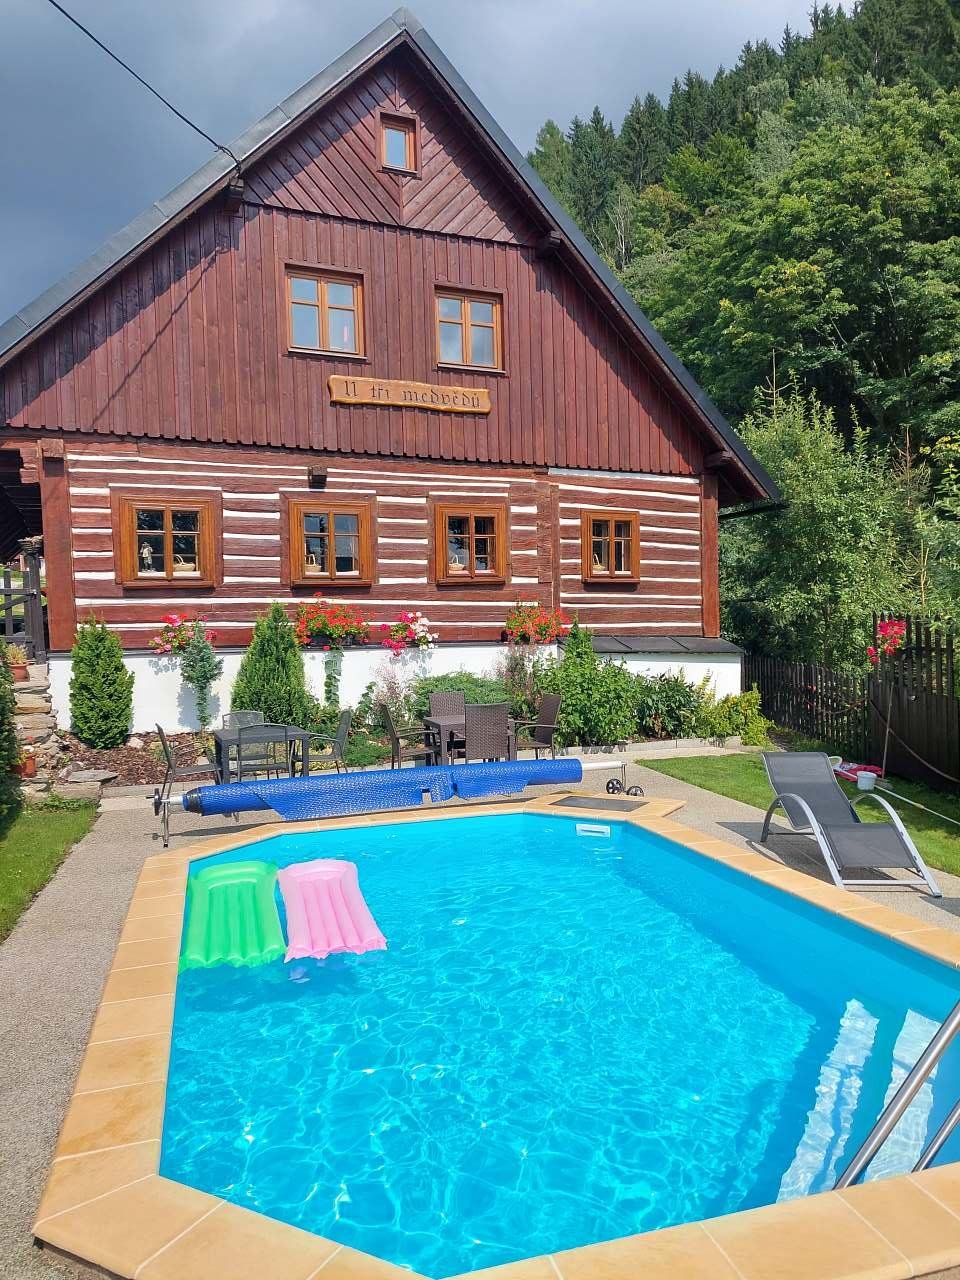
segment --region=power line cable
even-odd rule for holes
[[[104,43],[56,0],[47,0],[55,9],[136,80],[185,124],[219,151],[230,157],[240,174],[240,161],[230,148],[218,142],[191,120]]]

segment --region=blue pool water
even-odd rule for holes
[[[163,1174],[435,1278],[826,1189],[960,992],[953,972],[635,828],[524,814],[410,823],[284,836],[193,865],[261,856],[283,865],[322,856],[354,860],[363,893],[389,944],[388,951],[242,969],[192,970],[179,978],[161,1164]],[[881,1155],[874,1174],[902,1171],[955,1098],[960,1070],[949,1055]]]

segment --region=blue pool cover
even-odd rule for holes
[[[231,783],[199,787],[184,794],[182,801],[185,810],[206,815],[273,809],[287,820],[333,817],[421,804],[426,791],[436,803],[457,795],[463,798],[516,794],[531,785],[578,782],[583,778],[579,758],[555,760],[530,760],[333,773],[309,777]]]

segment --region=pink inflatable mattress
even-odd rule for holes
[[[285,958],[287,962],[305,957],[322,958],[334,953],[350,952],[358,954],[371,950],[386,949],[386,941],[376,924],[360,891],[356,865],[346,860],[320,859],[314,861],[294,864],[279,871],[278,879],[286,910],[288,942]]]

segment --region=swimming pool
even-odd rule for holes
[[[431,1276],[442,1276],[799,1196],[828,1187],[896,1084],[958,996],[956,972],[632,825],[526,813],[282,835],[256,845],[256,855],[282,866],[319,856],[350,859],[390,949],[363,956],[184,972],[179,976],[164,1120],[160,1174]],[[875,1164],[874,1175],[902,1171],[956,1095],[957,1063],[951,1054]],[[191,869],[252,856],[243,848],[192,864]]]

